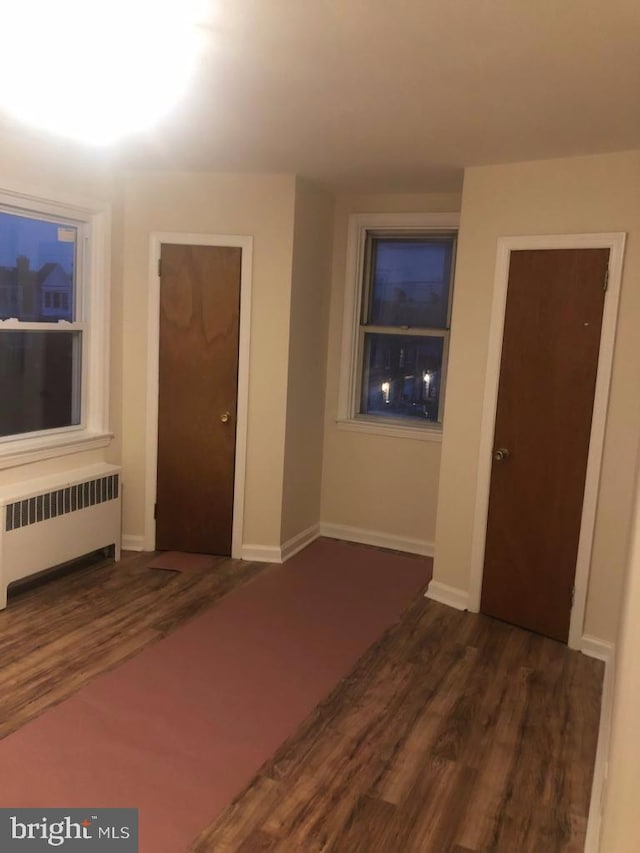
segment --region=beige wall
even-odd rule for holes
[[[453,320],[437,520],[435,580],[468,591],[480,429],[497,240],[499,236],[610,231],[628,231],[605,441],[586,614],[585,633],[607,641],[615,641],[632,504],[633,480],[640,427],[640,340],[638,333],[640,318],[640,151],[627,153],[468,169],[465,174],[453,310]]]
[[[456,194],[406,195],[361,195],[339,196],[336,203],[327,372],[327,389],[321,518],[323,522],[430,543],[434,540],[440,457],[440,443],[436,442],[350,432],[336,425],[341,351],[348,217],[352,213],[403,212],[454,212],[459,210],[460,197]]]
[[[630,551],[622,621],[616,648],[616,677],[613,698],[612,724],[608,771],[608,780],[605,794],[600,853],[636,853],[640,848],[640,822],[638,818],[638,800],[640,788],[640,670],[638,663],[640,656],[640,480],[639,476],[636,497],[635,519]]]
[[[124,237],[123,361],[126,366],[123,378],[124,535],[140,537],[144,534],[147,364],[147,298],[149,274],[149,245],[151,232],[170,232],[242,235],[253,236],[253,278],[247,461],[243,543],[270,546],[280,545],[283,477],[295,181],[292,176],[161,173],[130,174],[125,181]]]
[[[117,180],[108,156],[99,152],[92,152],[83,146],[75,146],[70,142],[34,134],[13,134],[0,132],[0,178],[35,194],[45,196],[59,194],[99,201],[112,201],[116,190]]]
[[[42,138],[35,134],[0,134],[0,187],[48,198],[83,199],[112,205],[113,253],[111,283],[112,320],[111,331],[111,351],[116,354],[110,370],[110,429],[119,434],[120,420],[119,400],[121,366],[117,355],[120,347],[120,333],[118,319],[118,307],[121,299],[122,281],[117,255],[120,221],[118,215],[119,186],[108,159],[98,153],[93,155],[66,142]],[[0,485],[8,485],[106,460],[116,463],[120,462],[118,441],[114,441],[111,446],[103,451],[82,452],[0,471]]]
[[[296,186],[294,235],[291,293],[291,313],[290,328],[282,520],[281,532],[283,542],[318,524],[320,512],[329,294],[334,203],[333,197],[321,192],[305,181],[297,179]]]

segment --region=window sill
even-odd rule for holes
[[[442,443],[442,428],[440,424],[428,425],[412,425],[404,421],[391,421],[362,417],[349,419],[339,420],[335,423],[339,430],[371,434],[404,439],[409,439]]]
[[[89,433],[84,431],[76,434],[65,433],[57,436],[17,439],[0,446],[0,470],[10,468],[58,457],[107,447],[113,438],[113,433]]]

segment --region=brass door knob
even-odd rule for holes
[[[509,458],[510,454],[509,450],[505,448],[499,448],[494,451],[493,457],[496,462],[501,462],[505,461]]]
[[[230,412],[227,411],[220,415],[220,422],[225,423],[229,422],[230,418]]]

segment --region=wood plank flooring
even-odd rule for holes
[[[22,590],[10,588],[8,609],[0,612],[0,738],[20,727],[46,709],[73,694],[94,676],[111,669],[167,634],[173,629],[264,568],[263,564],[226,560],[221,562],[214,573],[178,573],[146,569],[151,554],[128,554],[117,564],[104,560]]]
[[[603,665],[552,641],[477,614],[461,613],[419,597],[397,625],[389,630],[260,771],[243,793],[194,840],[193,853],[270,851],[354,853],[471,853],[477,851],[548,853],[583,850],[598,723]],[[5,735],[71,694],[98,673],[114,667],[263,569],[260,565],[224,560],[212,574],[178,574],[146,569],[150,555],[130,555],[116,565],[104,561],[9,597],[10,608],[0,613],[0,735]]]

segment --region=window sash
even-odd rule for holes
[[[88,319],[85,312],[86,302],[86,293],[89,270],[89,241],[91,233],[91,225],[85,220],[78,219],[50,210],[37,210],[40,205],[34,204],[29,208],[30,199],[24,198],[24,207],[0,201],[0,212],[22,218],[42,222],[48,222],[63,227],[73,228],[76,232],[74,268],[73,273],[73,298],[74,318],[71,322],[82,321]],[[7,323],[19,319],[10,317],[5,320],[0,320],[0,330]],[[55,326],[55,321],[44,324]]]
[[[366,229],[364,233],[364,249],[362,263],[362,280],[358,289],[360,304],[358,315],[360,319],[360,325],[367,326],[371,329],[385,327],[368,325],[368,319],[371,312],[373,281],[375,272],[374,263],[374,246],[376,240],[385,239],[412,242],[422,242],[426,244],[446,239],[451,241],[451,265],[449,277],[446,322],[445,326],[436,329],[420,326],[405,326],[397,328],[411,329],[412,334],[423,328],[427,333],[442,329],[449,330],[451,323],[453,288],[457,243],[457,233],[450,230],[422,232],[401,231],[397,232]]]
[[[374,334],[423,337],[443,337],[442,367],[437,422],[441,427],[443,420],[444,402],[446,391],[446,386],[454,276],[457,242],[457,233],[447,230],[423,232],[383,231],[366,229],[364,233],[364,247],[362,267],[362,275],[358,295],[360,301],[359,320],[355,361],[354,366],[356,373],[354,379],[353,418],[379,419],[380,415],[362,411],[362,393],[369,380],[369,366],[365,361],[365,334]],[[371,307],[374,273],[374,249],[376,241],[382,239],[429,243],[446,239],[451,241],[451,264],[448,285],[446,323],[445,327],[430,327],[406,325],[400,326],[388,326],[368,323]],[[397,421],[408,422],[412,419],[398,416]]]
[[[339,428],[375,434],[440,442],[442,435],[442,425],[429,421],[422,423],[410,418],[361,414],[360,409],[363,365],[362,334],[375,329],[367,326],[362,315],[363,293],[370,283],[365,277],[369,234],[382,237],[416,239],[447,235],[455,240],[451,277],[452,284],[455,276],[455,253],[460,216],[457,211],[421,213],[350,213],[348,219],[343,310],[343,324],[336,422]],[[428,330],[391,328],[385,328],[381,332],[416,335],[421,332],[442,335],[449,329]],[[453,286],[449,290],[448,314],[450,323]],[[443,364],[443,379],[446,384],[447,364]],[[447,339],[444,359],[448,359],[449,351]]]
[[[80,329],[75,329],[68,323],[64,329],[51,330],[46,322],[35,329],[25,329],[26,324],[15,326],[10,330],[0,330],[0,340],[7,343],[12,336],[28,338],[23,348],[15,341],[16,348],[14,352],[19,353],[22,365],[23,381],[16,377],[23,388],[32,388],[31,395],[27,392],[22,399],[28,408],[17,415],[24,428],[19,432],[11,432],[0,435],[0,443],[14,442],[26,438],[54,435],[83,429],[82,414],[83,368],[82,355],[84,348],[84,332]],[[33,388],[46,392],[45,399],[37,410],[41,413],[35,417],[42,422],[51,421],[52,408],[48,400],[50,391],[54,390],[49,373],[49,382],[42,383],[43,375],[47,375],[47,368],[44,361],[52,356],[42,336],[55,337],[55,332],[65,332],[69,343],[70,369],[67,375],[63,364],[56,364],[62,371],[54,373],[58,378],[56,400],[61,400],[63,407],[68,406],[70,423],[31,430],[26,424],[34,419]],[[40,384],[23,385],[27,372],[31,379]],[[36,356],[36,373],[32,373],[34,348]],[[11,388],[12,378],[11,365],[9,363],[8,383]],[[38,358],[40,346],[44,346],[46,353]],[[66,386],[68,393],[60,392],[60,385]],[[7,356],[11,358],[11,348]],[[22,393],[17,390],[18,396]],[[3,429],[7,426],[5,421]],[[59,415],[57,420],[62,420]]]
[[[44,430],[16,433],[0,438],[0,470],[28,461],[35,461],[75,452],[80,449],[107,446],[112,437],[108,430],[108,368],[104,356],[108,346],[108,309],[110,209],[108,204],[81,198],[43,198],[32,195],[17,186],[13,188],[0,188],[0,211],[23,218],[49,222],[75,229],[74,289],[73,320],[61,320],[28,322],[14,318],[0,320],[0,334],[31,331],[52,334],[75,332],[74,343],[75,348],[71,403],[74,410],[80,412],[80,423]]]
[[[79,423],[50,429],[16,433],[0,437],[0,444],[5,444],[30,438],[36,438],[86,430],[87,426],[88,403],[87,399],[88,393],[87,385],[89,374],[89,325],[84,322],[75,322],[59,321],[55,323],[42,322],[40,323],[24,322],[11,319],[0,322],[0,335],[18,332],[36,331],[48,334],[65,333],[79,333],[74,336],[74,376],[72,386],[71,409],[79,412]]]
[[[389,335],[400,335],[404,336],[408,335],[419,337],[447,337],[451,331],[447,328],[434,328],[406,326],[389,326],[360,324],[359,329],[361,334],[368,333],[377,333]]]
[[[0,334],[6,331],[39,331],[52,333],[70,331],[86,331],[88,328],[88,324],[81,321],[72,322],[61,320],[54,322],[40,322],[22,321],[13,318],[5,320],[0,320]]]
[[[17,331],[34,331],[50,334],[75,332],[79,333],[74,339],[74,376],[72,387],[71,410],[79,412],[79,423],[55,428],[16,433],[0,437],[0,444],[4,445],[25,439],[37,439],[72,432],[85,431],[87,427],[88,404],[89,348],[90,324],[86,321],[88,272],[87,265],[89,252],[90,226],[86,223],[53,215],[47,215],[0,205],[0,210],[17,214],[25,218],[50,221],[76,228],[77,238],[75,252],[74,291],[73,299],[75,320],[39,321],[25,321],[15,318],[0,320],[0,335],[13,333]]]
[[[382,417],[378,414],[362,412],[362,398],[363,388],[369,384],[369,366],[364,358],[365,348],[365,335],[369,333],[404,336],[435,337],[443,338],[443,344],[441,386],[439,398],[437,424],[442,426],[446,388],[450,331],[446,329],[429,330],[399,327],[369,326],[361,324],[358,333],[355,387],[355,409],[354,418],[368,420]],[[409,422],[413,423],[414,418],[409,418],[398,415],[395,420],[405,423]],[[389,420],[389,416],[384,415],[384,421]]]

